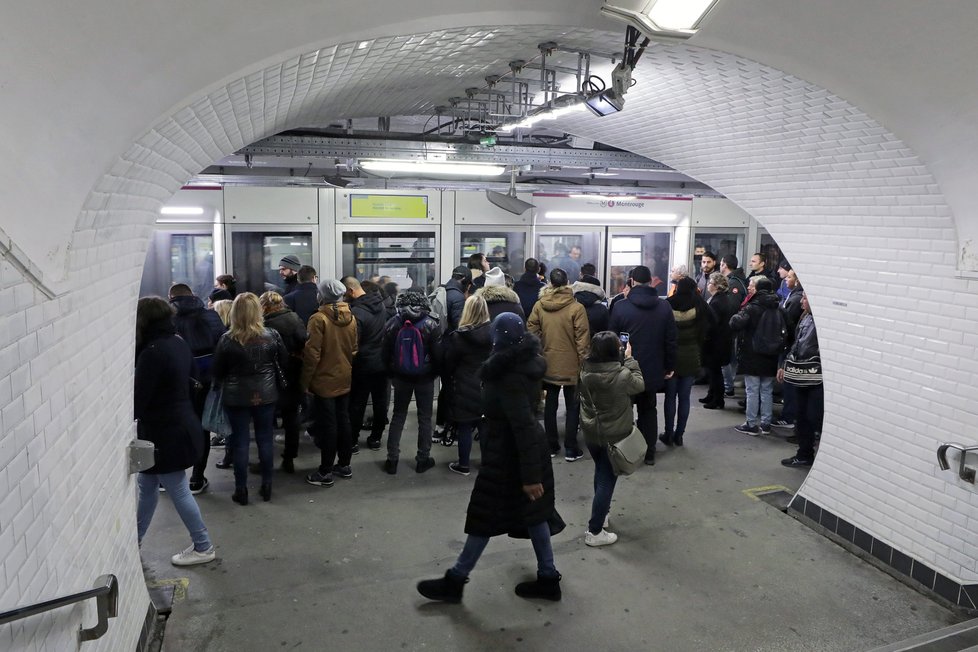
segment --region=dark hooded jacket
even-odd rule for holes
[[[801,318],[803,310],[801,303],[803,292],[802,287],[797,283],[795,288],[789,292],[788,296],[781,302],[781,308],[785,314],[787,329],[789,346],[794,341],[796,328]]]
[[[323,398],[335,398],[349,393],[351,389],[353,361],[358,351],[358,327],[348,304],[343,302],[322,305],[316,313],[310,318],[308,327],[309,337],[303,352],[303,363],[301,385],[303,389]]]
[[[678,280],[676,293],[666,300],[672,308],[677,327],[677,359],[675,371],[676,375],[682,377],[695,376],[702,365],[703,349],[713,334],[715,318],[702,296],[697,292],[695,281],[688,277]]]
[[[398,314],[387,322],[385,329],[383,352],[385,367],[393,375],[412,382],[422,382],[431,381],[437,373],[437,362],[440,358],[440,344],[442,329],[438,319],[430,314],[430,305],[426,296],[421,293],[408,291],[398,296],[397,301]],[[425,350],[425,359],[422,366],[422,373],[417,376],[399,376],[394,366],[394,344],[399,330],[408,319],[421,331]]]
[[[481,385],[478,374],[480,368],[489,356],[492,348],[490,328],[490,321],[477,326],[465,326],[444,337],[443,347],[444,371],[452,385],[452,398],[449,402],[448,420],[457,423],[474,422],[483,416]]]
[[[513,289],[519,298],[520,303],[526,316],[530,315],[533,307],[538,299],[540,290],[545,285],[535,273],[525,272],[514,284]]]
[[[276,364],[284,370],[288,359],[288,352],[279,333],[266,327],[264,334],[243,345],[231,338],[230,331],[223,334],[215,350],[214,363],[214,382],[223,384],[223,402],[225,406],[240,407],[264,405],[277,402],[279,398]]]
[[[527,332],[520,343],[496,350],[481,367],[480,375],[483,385],[483,404],[488,422],[488,434],[484,443],[480,470],[475,482],[468,507],[465,528],[467,534],[490,537],[504,534],[527,539],[529,526],[549,522],[551,534],[558,534],[565,526],[555,508],[554,481],[548,443],[535,411],[539,399],[546,363],[540,353],[539,339]],[[523,485],[542,484],[545,492],[541,498],[531,501],[522,490]]]
[[[712,337],[704,348],[704,365],[711,368],[727,365],[731,361],[733,346],[733,333],[729,327],[730,318],[738,312],[740,307],[740,300],[728,291],[714,293],[710,299],[709,306],[714,315],[715,327]]]
[[[507,312],[516,314],[525,320],[527,315],[524,312],[518,296],[513,290],[503,286],[484,286],[476,291],[476,294],[483,297],[486,301],[490,317],[490,321],[500,314]]]
[[[201,451],[201,424],[195,413],[191,402],[189,386],[193,357],[187,343],[176,335],[172,323],[167,322],[158,326],[144,336],[144,342],[137,357],[134,380],[134,416],[137,421],[137,438],[155,443],[155,465],[144,472],[158,474],[180,471],[194,465]]]
[[[319,297],[317,285],[314,281],[302,283],[297,283],[289,293],[285,294],[283,298],[287,306],[297,314],[302,321],[303,325],[307,327],[310,317],[319,309]]]
[[[457,328],[461,318],[466,298],[464,290],[460,281],[453,278],[445,283],[448,323],[444,327],[444,332],[448,333],[453,331]]]
[[[287,393],[295,396],[301,393],[299,385],[302,365],[302,353],[307,337],[306,328],[297,314],[288,308],[263,316],[265,325],[279,333],[289,355],[286,362],[282,367],[288,382]]]
[[[177,333],[187,342],[195,359],[196,370],[195,377],[202,382],[210,382],[214,350],[219,339],[226,329],[222,321],[215,311],[205,308],[203,301],[196,296],[177,296],[169,300],[176,310],[174,321]]]
[[[677,327],[670,304],[659,298],[656,290],[649,286],[641,286],[632,287],[627,297],[617,302],[611,316],[609,330],[619,333],[629,332],[633,356],[637,359],[641,368],[646,390],[660,392],[665,383],[665,373],[675,371],[677,358]]]
[[[769,292],[757,292],[749,298],[748,302],[730,320],[729,324],[732,331],[738,335],[738,373],[750,376],[775,377],[779,362],[779,355],[765,355],[755,351],[753,345],[753,336],[759,324],[761,315],[764,310],[779,310],[779,298],[776,294]]]
[[[727,277],[728,281],[729,293],[733,296],[737,298],[740,304],[747,298],[747,287],[748,283],[747,278],[744,274],[742,268],[736,268]]]
[[[581,281],[577,281],[572,287],[575,299],[585,308],[591,336],[593,337],[596,333],[608,330],[610,319],[609,309],[606,304],[606,294],[600,286]]]
[[[383,349],[384,336],[387,317],[383,296],[376,292],[370,292],[350,301],[349,305],[357,322],[358,332],[358,351],[353,363],[353,376],[371,375],[384,372]]]

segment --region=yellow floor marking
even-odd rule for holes
[[[147,588],[156,588],[173,587],[173,600],[174,602],[186,599],[188,586],[190,582],[189,578],[176,578],[172,579],[163,579],[147,582]]]
[[[753,500],[758,501],[760,500],[759,495],[781,491],[791,493],[791,490],[784,486],[778,485],[769,485],[767,486],[763,486],[742,490],[743,493]]]

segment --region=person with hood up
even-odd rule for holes
[[[432,439],[432,412],[434,396],[434,379],[437,374],[435,362],[438,358],[442,327],[437,318],[431,315],[430,302],[424,293],[407,291],[397,296],[397,314],[386,323],[383,350],[385,364],[391,377],[394,394],[394,404],[388,433],[387,458],[384,464],[384,472],[396,475],[400,450],[399,446],[411,398],[415,398],[418,423],[418,441],[415,471],[421,474],[436,465],[430,454]]]
[[[298,315],[286,305],[281,295],[273,290],[262,294],[259,300],[263,309],[265,326],[279,333],[289,354],[286,363],[281,367],[287,381],[286,387],[280,388],[278,407],[282,417],[285,442],[282,458],[281,469],[287,473],[294,473],[294,460],[298,455],[298,446],[301,427],[299,416],[299,409],[302,398],[300,379],[302,367],[302,355],[307,336],[306,326]]]
[[[480,290],[466,300],[459,328],[445,338],[443,348],[444,370],[451,381],[450,387],[453,398],[450,404],[448,419],[455,425],[458,444],[458,461],[449,464],[450,470],[466,477],[470,472],[470,457],[474,431],[478,427],[481,443],[485,440],[481,386],[478,380],[478,370],[491,353],[490,323],[489,312]]]
[[[668,446],[683,446],[683,438],[690,411],[690,393],[702,363],[702,350],[714,330],[714,317],[706,302],[698,292],[696,281],[685,275],[677,281],[674,294],[666,300],[672,309],[677,328],[677,354],[675,372],[666,382],[664,402],[665,430],[659,440]]]
[[[349,413],[349,397],[351,389],[353,361],[358,351],[358,327],[349,306],[343,299],[347,288],[336,279],[324,281],[319,287],[321,302],[319,310],[310,318],[308,326],[309,337],[303,351],[302,373],[300,383],[303,390],[311,394],[314,423],[310,430],[321,452],[319,468],[306,476],[306,482],[315,486],[330,487],[334,485],[334,475],[344,478],[351,478],[352,436]]]
[[[589,275],[585,275],[572,285],[574,297],[585,309],[590,332],[595,334],[608,329],[610,314],[607,304],[607,296],[601,286],[599,278]]]
[[[550,272],[550,285],[543,288],[527,322],[527,329],[541,340],[547,367],[543,385],[546,393],[544,422],[552,456],[559,452],[559,439],[557,425],[557,411],[559,396],[563,390],[566,416],[564,445],[566,461],[573,462],[583,457],[583,452],[578,445],[579,409],[576,388],[579,371],[587,353],[590,340],[586,311],[582,305],[575,300],[565,271],[558,268]]]
[[[477,290],[476,294],[482,297],[487,305],[490,320],[505,312],[516,314],[523,319],[527,319],[519,298],[514,290],[507,287],[505,275],[499,267],[494,267],[485,274],[485,285]]]
[[[595,494],[592,503],[591,515],[585,535],[585,545],[594,547],[613,544],[618,538],[616,534],[605,530],[617,478],[608,455],[608,445],[617,443],[631,434],[633,426],[631,396],[644,391],[644,382],[638,362],[631,356],[631,345],[627,343],[622,351],[618,335],[609,331],[602,331],[593,336],[589,354],[580,373],[581,415],[581,429],[595,466],[594,477]]]
[[[481,465],[470,497],[464,529],[467,536],[463,549],[453,567],[441,578],[418,582],[417,589],[421,595],[431,600],[460,603],[469,576],[492,537],[506,534],[512,537],[531,539],[537,560],[537,579],[517,584],[515,591],[519,597],[561,600],[560,575],[555,566],[550,537],[564,530],[565,524],[556,511],[553,472],[546,439],[539,426],[535,409],[547,364],[540,352],[540,342],[533,334],[526,332],[523,320],[513,313],[503,313],[491,323],[492,353],[481,368],[482,392],[488,427]]]
[[[730,328],[738,336],[738,371],[744,375],[746,398],[746,422],[735,427],[736,431],[749,435],[770,434],[770,425],[772,421],[773,385],[779,366],[779,354],[765,354],[754,349],[754,335],[760,324],[762,314],[767,310],[779,311],[779,298],[774,292],[773,282],[762,274],[756,274],[748,283],[748,296],[739,312],[730,319]]]
[[[630,343],[643,375],[645,390],[633,398],[637,411],[636,424],[648,444],[645,463],[654,466],[657,425],[656,393],[662,390],[665,382],[674,375],[677,355],[677,329],[671,306],[659,297],[655,288],[651,286],[653,277],[649,268],[645,266],[635,266],[629,275],[627,296],[616,303],[611,313],[610,330],[618,334],[628,333]]]
[[[360,283],[353,275],[340,279],[347,289],[346,294],[347,301],[357,322],[358,342],[358,352],[353,362],[350,402],[350,418],[353,441],[353,450],[358,450],[358,439],[363,423],[368,398],[372,401],[373,415],[370,434],[367,439],[367,446],[372,450],[379,450],[384,430],[387,424],[388,394],[388,381],[383,358],[383,341],[387,317],[383,298],[378,285],[368,282]],[[377,291],[367,291],[369,286]]]

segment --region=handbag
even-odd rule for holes
[[[204,408],[201,421],[203,429],[209,432],[226,437],[231,435],[231,428],[229,420],[223,404],[223,389],[218,385],[214,385],[209,391],[205,401]]]
[[[795,360],[789,355],[784,364],[784,382],[796,386],[807,387],[816,386],[822,384],[822,369],[819,356],[814,356],[801,360]]]
[[[283,391],[287,390],[289,386],[289,383],[282,368],[281,367],[277,359],[274,361],[276,384],[278,390]]]
[[[634,424],[630,434],[620,441],[607,444],[608,454],[613,469],[616,476],[623,475],[630,475],[643,465],[647,449],[647,442],[639,429]]]

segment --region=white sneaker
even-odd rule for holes
[[[285,442],[285,435],[283,434],[276,434],[274,437],[274,441],[275,443],[284,444]]]
[[[593,534],[590,531],[586,531],[585,540],[586,546],[595,547],[610,545],[616,542],[618,538],[617,535],[606,530],[602,529],[601,533]]]
[[[185,550],[171,557],[171,563],[176,566],[188,566],[206,563],[210,562],[216,559],[216,551],[213,545],[206,551],[202,552],[195,551],[193,544]]]

